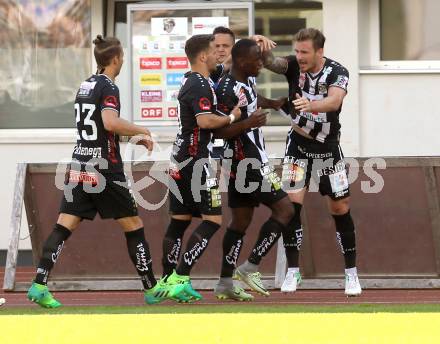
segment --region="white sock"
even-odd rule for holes
[[[357,269],[356,267],[352,267],[354,268],[345,269],[345,274],[353,275],[357,275]]]
[[[299,267],[295,267],[291,268],[288,268],[287,273],[298,273],[299,271]]]

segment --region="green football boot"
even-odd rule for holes
[[[232,277],[236,280],[239,280],[243,282],[248,285],[251,289],[265,296],[269,296],[270,294],[266,288],[264,286],[261,280],[261,275],[259,272],[249,273],[242,272],[239,268],[236,268],[234,272],[234,276]]]
[[[57,308],[63,305],[55,299],[49,291],[46,285],[39,284],[34,282],[28,291],[27,296],[28,299],[33,302],[44,308]]]
[[[164,281],[164,279],[160,279],[157,283],[153,288],[144,291],[144,299],[147,304],[156,304],[168,299],[170,299],[181,302],[189,301],[189,297],[186,296],[184,292],[184,285],[180,284],[169,284]]]
[[[194,301],[198,301],[202,299],[202,295],[197,292],[192,286],[191,281],[189,276],[178,275],[175,270],[170,276],[168,276],[166,280],[166,284],[171,285],[183,285],[183,291],[190,300],[180,300],[183,302]]]
[[[224,300],[229,299],[237,301],[252,301],[254,298],[254,296],[250,294],[245,292],[243,288],[236,286],[228,287],[220,286],[222,285],[217,285],[214,291],[214,293],[217,299]]]

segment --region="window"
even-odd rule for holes
[[[440,60],[440,23],[437,16],[440,12],[440,1],[436,0],[380,0],[380,55],[382,61],[397,60]]]
[[[80,82],[91,74],[91,0],[40,1],[34,0],[5,0],[0,2],[0,128],[54,128],[71,127],[75,126],[74,107],[74,98]]]

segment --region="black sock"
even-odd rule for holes
[[[169,225],[162,244],[163,252],[162,262],[163,270],[163,277],[170,275],[176,267],[180,254],[184,232],[191,222],[190,220],[180,220],[171,218],[171,221]]]
[[[220,277],[232,277],[239,255],[243,245],[243,238],[244,234],[236,231],[228,227],[223,239],[223,255],[222,262],[221,273]]]
[[[144,228],[139,228],[139,229],[125,233],[129,255],[136,269],[138,274],[141,278],[144,289],[149,289],[153,288],[156,284],[156,279],[155,279],[152,267],[152,261],[149,249],[149,246],[145,239]]]
[[[192,268],[201,256],[208,245],[211,238],[220,227],[220,225],[216,223],[206,220],[204,220],[194,231],[191,235],[189,239],[187,244],[186,249],[182,256],[179,264],[176,271],[179,275],[189,275]]]
[[[289,223],[285,228],[282,234],[283,236],[283,245],[284,245],[288,268],[299,267],[299,254],[300,248],[302,243],[303,231],[301,224],[301,219],[300,212],[301,214],[302,205],[293,201],[292,203],[295,209],[295,215]]]
[[[344,256],[345,264],[346,269],[356,267],[356,249],[355,230],[353,221],[349,210],[346,214],[340,215],[332,215],[334,219],[336,226],[336,236],[342,252]]]
[[[41,284],[46,285],[50,272],[59,256],[64,245],[64,243],[70,236],[72,232],[68,229],[60,224],[56,224],[52,232],[46,240],[43,249],[42,256],[38,264],[36,276],[34,280],[37,283]]]
[[[285,227],[280,223],[273,218],[269,218],[263,225],[260,230],[259,236],[255,245],[248,259],[250,263],[258,265],[263,257],[269,252],[272,247],[277,241]]]

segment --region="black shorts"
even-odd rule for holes
[[[66,175],[65,189],[59,213],[63,213],[77,216],[83,219],[93,220],[97,211],[102,219],[106,219],[111,218],[115,219],[136,216],[138,215],[137,205],[131,191],[129,182],[123,172],[119,173],[103,174],[103,178],[97,180],[96,176],[92,176],[82,173],[79,178],[79,172],[68,171]],[[89,191],[86,189],[92,187],[95,188],[100,187],[104,186],[101,192],[95,193]],[[71,200],[68,195],[71,187],[72,195]]]
[[[234,161],[232,164],[232,171],[228,186],[228,204],[230,208],[257,207],[261,203],[268,206],[275,203],[288,195],[282,190],[281,180],[271,165],[265,165],[260,169],[253,169],[251,165],[244,166]],[[246,168],[245,171],[240,172],[242,168]]]
[[[289,133],[286,142],[286,149],[283,164],[282,182],[284,190],[297,190],[305,187],[309,188],[311,177],[315,180],[319,187],[320,194],[330,196],[334,200],[346,198],[350,195],[347,173],[347,169],[342,151],[339,144],[324,144],[304,137],[298,134],[292,129]]]
[[[218,180],[215,174],[210,168],[208,164],[204,164],[203,168],[200,167],[203,165],[191,163],[180,169],[179,169],[175,163],[170,164],[169,174],[170,178],[169,187],[169,207],[171,215],[184,215],[191,214],[192,216],[199,217],[202,215],[221,215],[221,196],[219,190]],[[195,164],[198,171],[194,171]],[[191,178],[195,178],[193,182]]]

